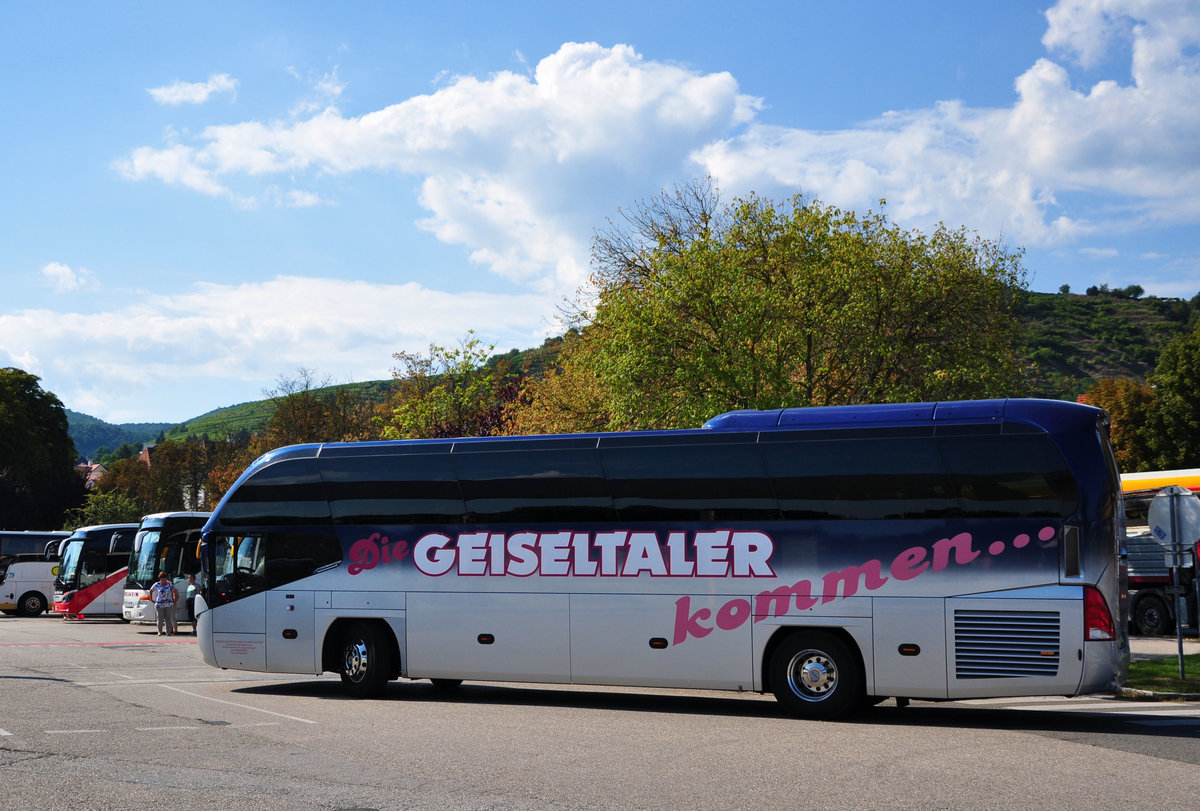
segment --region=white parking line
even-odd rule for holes
[[[0,736],[10,736],[13,734],[12,733],[6,730],[2,729],[0,729]]]
[[[75,730],[44,730],[45,734],[74,734],[97,733],[103,732],[103,730],[97,729],[79,729]]]
[[[170,685],[160,684],[159,686],[165,689],[171,690],[200,699],[228,705],[248,710],[264,713],[294,721],[312,724],[318,723],[312,720],[300,718],[247,705],[220,699],[208,697],[178,688]]]
[[[135,731],[157,731],[180,730],[191,730],[198,729],[201,727],[186,725],[180,725],[178,726],[167,726],[153,727],[135,728]]]

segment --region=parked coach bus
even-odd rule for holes
[[[159,574],[165,572],[176,587],[180,596],[176,606],[176,618],[181,621],[187,619],[186,601],[187,575],[199,575],[200,565],[198,553],[202,528],[211,514],[204,512],[168,512],[145,516],[135,537],[128,561],[128,570],[124,586],[122,614],[125,621],[144,622],[157,622],[155,609],[148,590],[158,579]]]
[[[71,533],[64,531],[0,531],[0,556],[9,555],[42,555],[44,560],[52,560],[57,559],[59,542],[68,537]]]
[[[10,615],[25,616],[36,616],[47,610],[54,593],[54,584],[58,566],[57,562],[45,559],[44,554],[27,554],[23,555],[0,555],[0,612]]]
[[[61,544],[61,562],[55,584],[53,611],[66,617],[107,616],[121,617],[124,587],[130,552],[139,524],[117,524],[79,528]]]
[[[1073,695],[1107,690],[1123,678],[1129,650],[1120,613],[1120,487],[1102,410],[1057,400],[990,401],[795,409],[724,414],[697,430],[553,436],[300,445],[268,452],[245,471],[206,524],[201,555],[206,590],[198,605],[199,642],[206,663],[224,668],[285,673],[338,672],[350,695],[374,695],[392,678],[426,679],[451,687],[463,679],[767,691],[798,716],[831,717],[886,697],[937,699],[1029,695]]]

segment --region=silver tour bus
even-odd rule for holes
[[[1123,679],[1129,652],[1121,610],[1118,553],[1122,495],[1103,411],[1074,402],[1007,400],[792,409],[723,414],[696,430],[300,445],[274,450],[252,463],[222,500],[204,529],[202,597],[197,602],[199,640],[204,660],[217,667],[280,673],[337,672],[350,695],[374,695],[394,678],[429,679],[442,687],[478,680],[772,692],[791,714],[830,718],[888,697],[929,699],[1082,694],[1107,690]]]

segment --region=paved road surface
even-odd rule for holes
[[[868,808],[1039,808],[1194,807],[1200,794],[1200,705],[1118,701],[1101,697],[926,703],[899,709],[891,702],[846,722],[806,722],[785,717],[770,697],[694,691],[472,684],[446,694],[423,682],[395,682],[379,700],[342,699],[336,677],[271,677],[207,668],[189,637],[158,638],[151,629],[109,621],[66,622],[50,617],[21,619],[0,617],[0,797],[13,809],[200,807],[227,810],[247,808],[707,808],[849,806]]]

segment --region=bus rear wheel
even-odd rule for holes
[[[18,604],[17,612],[19,616],[35,616],[39,615],[45,611],[47,606],[46,600],[38,592],[30,592],[22,596]]]
[[[350,697],[362,698],[379,695],[389,679],[391,671],[391,648],[383,633],[372,623],[358,622],[348,625],[342,638],[342,653],[340,675],[343,687]]]
[[[832,634],[819,631],[795,633],[783,640],[773,653],[769,667],[770,683],[777,700],[792,713],[803,718],[826,719],[845,714],[858,707],[865,698],[857,660],[851,648]]]

